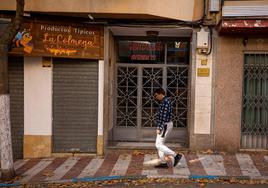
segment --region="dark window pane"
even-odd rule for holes
[[[153,64],[157,64],[164,63],[164,54],[165,56],[164,49],[164,43],[160,42],[139,41],[118,41],[118,51],[119,49],[118,55],[119,63],[132,63]]]
[[[189,47],[188,42],[184,42],[177,41],[173,42],[168,42],[167,45],[167,63],[170,64],[188,64],[189,62]]]

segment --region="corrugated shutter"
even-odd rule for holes
[[[23,57],[9,57],[8,69],[9,75],[9,81],[10,103],[10,107],[11,129],[12,139],[13,153],[13,157],[14,159],[23,158],[23,146],[24,124],[24,89],[23,62]]]
[[[240,17],[255,16],[260,16],[265,17],[263,16],[268,16],[268,5],[262,5],[256,6],[258,5],[252,6],[246,6],[240,5],[242,6],[223,6],[222,11],[222,16],[225,17]]]
[[[61,59],[54,59],[53,62],[53,152],[70,152],[74,151],[79,152],[96,152],[97,127],[98,107],[98,63],[83,60]]]

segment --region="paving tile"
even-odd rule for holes
[[[235,155],[231,155],[227,154],[229,155],[224,155],[223,157],[224,161],[224,165],[227,177],[228,176],[242,176],[241,170],[238,162]]]
[[[78,177],[81,173],[82,171],[89,162],[91,161],[92,157],[81,157],[75,165],[61,178],[64,179],[70,179]]]
[[[268,178],[268,156],[262,153],[256,154],[247,154],[243,153],[219,155],[210,155],[189,153],[185,153],[177,166],[173,168],[163,169],[157,169],[153,166],[144,165],[144,162],[158,158],[156,152],[148,151],[135,152],[127,150],[126,151],[108,152],[104,157],[96,156],[72,157],[37,159],[19,160],[15,162],[15,166],[16,174],[20,175],[23,182],[35,182],[47,180],[60,180],[76,178],[91,177],[116,176],[136,176],[145,175],[157,178],[161,177],[172,178],[187,178],[191,175],[205,176],[208,175],[233,176],[249,176],[253,178]]]
[[[200,160],[202,160],[202,158],[200,159],[197,155],[193,154],[189,154],[185,156],[186,158],[187,164],[191,175],[207,175]]]
[[[54,158],[52,163],[51,163],[43,170],[34,176],[34,177],[30,180],[35,182],[44,181],[47,177],[52,176],[53,176],[53,172],[67,160],[67,158],[65,157],[61,157],[59,158]]]

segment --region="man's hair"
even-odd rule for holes
[[[155,93],[160,94],[166,95],[165,94],[165,90],[163,88],[159,88],[155,90],[154,93],[155,95]]]

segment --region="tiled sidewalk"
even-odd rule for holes
[[[131,150],[127,151],[123,151],[111,150],[104,157],[92,156],[80,156],[56,158],[34,159],[17,160],[15,163],[15,167],[16,173],[19,177],[19,182],[58,181],[68,179],[90,177],[125,176],[139,176],[144,175],[148,177],[159,178],[157,177],[172,178],[187,178],[193,176],[243,176],[251,178],[268,179],[268,154],[260,153],[255,154],[249,153],[225,154],[203,154],[189,153],[185,152],[180,162],[176,167],[167,169],[156,169],[152,166],[148,167],[143,165],[144,162],[158,157],[157,156],[155,151],[135,151]]]

